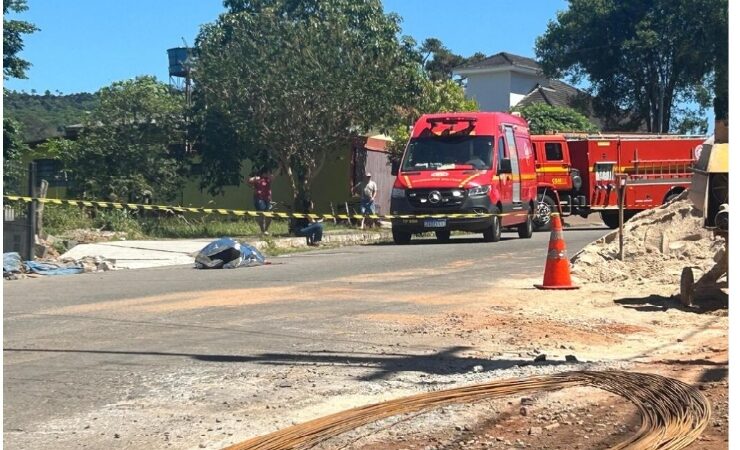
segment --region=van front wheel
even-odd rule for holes
[[[500,241],[501,237],[501,223],[498,209],[493,210],[492,224],[488,228],[483,231],[483,237],[485,242],[496,242]]]
[[[519,224],[517,228],[518,234],[520,238],[528,239],[532,237],[533,233],[533,229],[534,227],[531,213],[527,215],[526,223]]]

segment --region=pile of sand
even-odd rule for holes
[[[574,276],[585,282],[617,284],[621,285],[655,283],[679,286],[680,274],[684,267],[694,267],[703,274],[715,265],[715,259],[719,260],[724,251],[724,238],[715,237],[711,231],[704,228],[701,213],[692,206],[685,192],[672,202],[654,209],[643,211],[625,223],[624,248],[624,261],[618,260],[619,248],[618,234],[616,230],[603,238],[587,246],[572,258]]]

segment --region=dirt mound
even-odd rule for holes
[[[715,237],[711,231],[704,228],[701,213],[687,200],[687,192],[668,204],[636,214],[630,221],[625,223],[624,250],[625,258],[623,262],[618,259],[619,250],[618,231],[613,232],[586,247],[572,258],[574,276],[586,282],[595,282],[615,284],[643,284],[647,282],[673,285],[678,286],[682,269],[691,266],[705,273],[715,264],[715,260],[723,250],[725,243],[721,237]]]

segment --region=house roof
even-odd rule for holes
[[[537,103],[546,103],[552,106],[565,107],[573,107],[573,103],[578,99],[587,97],[588,94],[562,81],[553,79],[540,83],[536,84],[532,90],[521,100],[515,106],[526,106]]]
[[[466,71],[492,69],[508,67],[516,67],[526,69],[533,71],[541,71],[541,66],[534,59],[513,54],[506,52],[500,52],[482,60],[462,65],[454,69],[454,71]]]

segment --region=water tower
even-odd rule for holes
[[[169,77],[170,83],[174,88],[185,91],[187,105],[190,106],[190,98],[192,74],[192,64],[193,60],[192,53],[192,49],[188,47],[175,47],[167,50],[169,62]]]
[[[193,56],[192,49],[188,47],[179,47],[167,49],[169,64],[169,78],[170,86],[180,91],[184,91],[186,109],[184,133],[185,131],[183,146],[180,151],[185,154],[191,153],[192,147],[190,140],[188,139],[189,117],[189,113],[191,105],[192,71]]]

